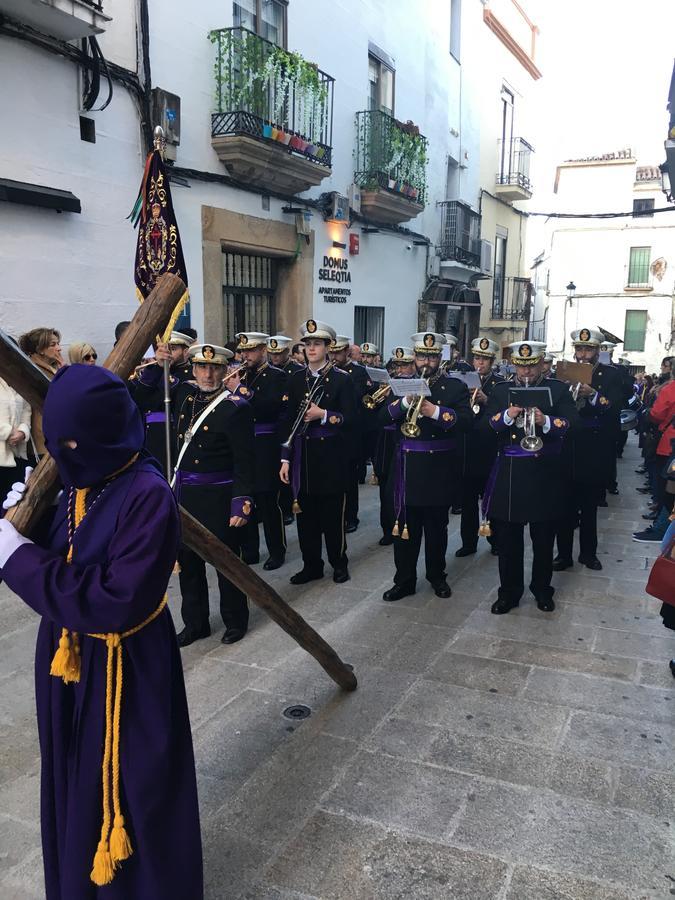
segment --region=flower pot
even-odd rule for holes
[[[318,159],[322,159],[325,155],[326,152],[324,147],[317,147],[316,154],[315,152],[315,157]]]
[[[305,139],[299,138],[299,145],[298,149],[302,152],[304,153],[309,144]]]
[[[279,133],[278,129],[274,127],[272,127],[271,132],[271,136],[273,140],[277,140],[277,137]]]
[[[272,126],[270,125],[263,125],[263,137],[267,138],[271,138],[272,136]]]
[[[388,185],[389,189],[394,190],[396,189],[396,184],[395,180],[390,178],[388,181]]]
[[[286,132],[282,132],[280,137],[279,139],[283,144],[287,146],[290,143],[292,135],[291,134]]]
[[[318,149],[316,145],[310,143],[305,149],[305,154],[311,156],[315,156]]]
[[[292,135],[289,144],[292,149],[299,150],[301,145],[300,138],[296,135]]]

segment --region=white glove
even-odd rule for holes
[[[27,538],[19,533],[10,522],[3,518],[0,521],[0,568],[4,567],[11,556],[21,545],[34,543]]]
[[[33,467],[27,467],[25,471],[23,482],[16,482],[12,484],[11,488],[2,504],[2,508],[6,510],[11,508],[18,504],[23,499],[23,495],[25,491],[28,480],[33,471]]]

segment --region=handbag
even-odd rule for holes
[[[655,561],[650,572],[646,588],[646,592],[670,606],[675,606],[675,535],[667,547]]]

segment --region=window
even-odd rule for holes
[[[506,252],[507,238],[506,234],[497,233],[495,239],[495,253],[493,283],[493,290],[492,313],[494,318],[500,318],[503,314],[505,295],[505,284]]]
[[[503,85],[501,92],[502,118],[501,125],[500,160],[500,183],[509,183],[509,178],[510,174],[513,170],[512,161],[513,135],[514,103],[514,94],[510,89]]]
[[[645,347],[645,340],[648,312],[641,310],[627,310],[625,319],[624,340],[624,351],[644,351]]]
[[[384,347],[384,318],[385,312],[384,307],[355,306],[354,311],[354,342],[360,344],[367,342],[374,343],[379,349],[384,358],[385,354]]]
[[[633,217],[653,217],[654,213],[655,202],[654,199],[633,199]]]
[[[251,256],[229,252],[223,252],[223,299],[225,310],[225,333],[227,339],[232,339],[239,331],[259,332],[274,334],[276,330],[275,301],[276,273],[276,260],[260,256]]]
[[[392,116],[394,111],[394,70],[392,65],[370,52],[368,58],[369,80],[369,87],[368,108],[372,111],[381,111]]]
[[[278,46],[286,47],[287,4],[286,0],[233,0],[233,26],[246,28]]]
[[[450,0],[450,52],[456,61],[460,63],[461,24],[461,0]]]
[[[630,251],[628,281],[627,283],[628,287],[647,287],[649,283],[650,247],[631,247]]]

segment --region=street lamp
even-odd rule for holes
[[[669,202],[675,202],[675,196],[672,189],[668,160],[659,166],[661,174],[661,189]]]
[[[573,281],[570,281],[566,287],[567,293],[567,299],[569,304],[571,305],[576,290],[576,286]]]

